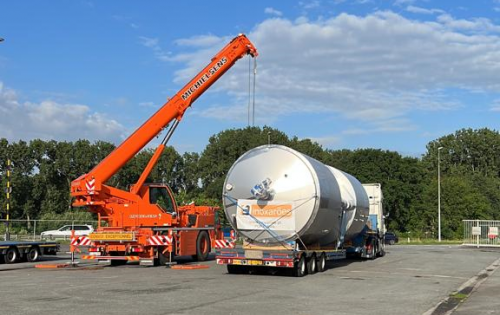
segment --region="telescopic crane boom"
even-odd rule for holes
[[[98,201],[100,195],[104,192],[105,198],[112,196],[104,184],[109,179],[168,125],[172,120],[180,121],[186,109],[228,70],[234,65],[237,60],[248,54],[255,58],[258,54],[257,50],[245,35],[241,34],[236,37],[218,53],[212,58],[211,62],[188,83],[173,97],[169,100],[151,117],[119,146],[93,169],[72,182],[71,191],[72,196],[78,198],[74,206],[88,205],[87,202]],[[120,193],[121,198],[124,195]]]

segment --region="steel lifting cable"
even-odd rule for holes
[[[254,73],[253,82],[253,97],[252,116],[252,126],[255,127],[255,103],[256,87],[256,83],[257,65],[257,57],[254,57],[254,68],[253,75]]]

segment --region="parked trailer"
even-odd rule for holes
[[[0,241],[0,260],[5,262],[9,264],[23,261],[34,262],[38,261],[42,255],[56,255],[59,250],[59,244],[55,242],[41,241]]]
[[[364,186],[354,177],[333,167],[327,166],[308,156],[287,147],[278,145],[267,145],[252,149],[241,156],[233,165],[227,175],[223,192],[225,214],[231,225],[244,240],[242,245],[231,248],[221,248],[216,251],[217,264],[226,264],[229,273],[244,273],[256,267],[292,268],[295,276],[302,276],[324,271],[328,260],[344,259],[349,254],[364,258],[373,259],[384,254],[382,238],[383,232],[382,196],[380,184],[371,184]]]

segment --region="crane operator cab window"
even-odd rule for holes
[[[175,213],[175,211],[172,200],[170,196],[170,195],[165,187],[150,187],[149,195],[150,197],[150,204],[155,204],[159,205],[162,209],[171,214]]]

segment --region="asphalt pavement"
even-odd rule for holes
[[[236,314],[258,314],[289,315],[296,314],[403,315],[442,314],[465,315],[498,314],[498,297],[500,290],[500,273],[493,264],[500,259],[500,250],[465,248],[458,246],[389,246],[385,257],[374,260],[348,260],[330,263],[325,272],[298,278],[282,275],[257,274],[247,275],[228,275],[225,266],[216,265],[213,260],[204,262],[210,269],[194,270],[176,270],[163,267],[147,267],[132,265],[94,269],[41,270],[28,263],[10,265],[0,264],[0,293],[2,304],[0,314],[62,314]],[[452,296],[461,301],[451,308],[438,308],[442,313],[428,313]],[[69,261],[69,255],[63,253],[53,260],[48,257],[41,263],[56,263]],[[466,295],[454,295],[461,288]],[[187,258],[179,263],[192,263]],[[490,273],[483,277],[485,271]]]

